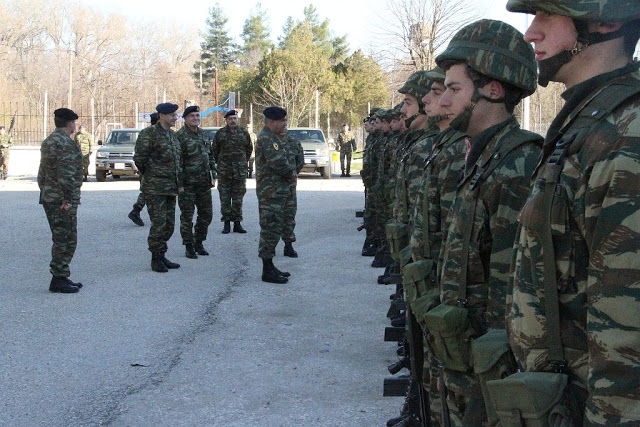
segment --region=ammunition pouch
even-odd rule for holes
[[[402,275],[405,294],[405,302],[412,305],[419,297],[427,293],[431,289],[435,288],[435,284],[433,280],[433,270],[434,264],[432,259],[424,259],[423,260],[415,261],[405,265],[402,269]]]
[[[401,268],[405,267],[407,265],[411,262],[411,257],[412,253],[411,248],[410,246],[406,246],[400,250],[399,255],[399,263]]]
[[[423,331],[427,331],[426,327],[426,323],[424,318],[427,313],[435,307],[440,304],[440,291],[436,288],[431,288],[424,293],[411,303],[411,310],[417,322],[421,327]]]
[[[424,315],[424,320],[427,332],[426,343],[431,354],[447,369],[462,372],[469,372],[471,368],[471,340],[476,334],[469,317],[469,310],[461,307],[441,304],[431,310]]]
[[[560,373],[532,372],[520,372],[500,380],[487,381],[487,385],[490,397],[501,426],[508,427],[522,426],[533,427],[567,427],[575,425],[571,408],[571,393],[567,393],[568,375]]]
[[[400,251],[409,245],[408,228],[406,224],[397,222],[385,224],[385,231],[390,250],[390,253],[395,262],[400,262]]]
[[[487,385],[487,381],[499,380],[513,374],[517,371],[517,367],[515,359],[510,350],[506,330],[502,329],[490,330],[490,331],[474,340],[471,345],[474,373],[478,376],[486,409],[488,420],[488,425],[493,426],[497,425],[499,420],[496,411],[496,409],[490,397]]]

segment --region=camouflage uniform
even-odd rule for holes
[[[342,130],[339,134],[336,141],[337,146],[336,147],[340,154],[340,160],[341,170],[343,174],[349,174],[352,156],[352,152],[355,151],[356,147],[355,137],[351,131],[346,131]]]
[[[10,135],[5,134],[0,136],[0,173],[5,179],[8,174],[8,169],[10,157],[10,147],[13,145],[12,138]]]
[[[83,177],[82,154],[79,146],[61,129],[57,129],[43,141],[41,148],[41,157],[38,175],[38,185],[40,189],[40,203],[44,208],[52,234],[53,245],[51,254],[50,271],[54,277],[63,277],[68,278],[70,274],[69,265],[74,255],[77,244],[77,208],[80,203],[80,189],[82,185]],[[61,210],[61,205],[66,202],[72,205],[68,211]]]
[[[580,82],[563,93],[565,105],[554,120],[546,136],[543,156],[534,175],[534,188],[521,213],[512,264],[507,311],[509,340],[519,366],[524,371],[550,372],[554,368],[548,342],[559,335],[566,368],[558,370],[569,376],[569,393],[579,397],[576,424],[593,425],[640,425],[640,219],[639,215],[640,197],[637,187],[640,177],[640,65],[636,62]],[[568,0],[561,8],[553,1],[542,3],[510,1],[507,6],[511,11],[534,13],[538,11],[563,15],[586,21],[617,22],[640,18],[640,8],[637,2],[614,1],[595,3]],[[556,281],[552,286],[557,290],[560,333],[554,334],[547,308],[546,274],[550,268]],[[544,235],[551,237],[555,267],[545,262]],[[551,195],[551,215],[544,214],[545,187],[557,185]]]
[[[145,196],[143,192],[140,192],[136,201],[133,206],[133,209],[138,211],[138,212],[142,210],[144,207],[146,203],[145,200]]]
[[[539,155],[542,137],[520,129],[515,116],[505,121],[484,129],[468,140],[470,148],[466,155],[464,175],[458,186],[454,202],[448,218],[449,225],[444,235],[438,268],[440,274],[441,304],[465,309],[468,323],[463,333],[467,344],[485,334],[491,329],[504,329],[506,290],[512,247],[517,227],[517,215],[530,191],[529,182]],[[509,83],[519,89],[518,101],[535,91],[537,75],[532,47],[523,40],[523,35],[514,28],[500,21],[480,20],[466,26],[455,35],[446,50],[435,58],[439,65],[448,60],[462,60],[477,72],[501,82]],[[448,389],[447,401],[452,425],[480,424],[486,421],[485,405],[478,378],[469,365],[462,367],[459,361],[456,371],[449,365],[444,368],[444,381]],[[471,111],[480,95],[476,86],[467,113]],[[451,124],[463,117],[464,112],[458,115]],[[468,356],[471,350],[468,346],[463,352]]]
[[[275,255],[275,248],[285,229],[285,206],[293,197],[292,186],[294,189],[297,178],[295,155],[290,150],[288,141],[277,136],[265,127],[260,132],[256,146],[256,193],[258,198],[260,227],[259,257],[263,259],[272,259]]]
[[[294,231],[296,223],[295,219],[297,211],[297,196],[296,192],[297,180],[290,184],[291,196],[286,201],[283,214],[284,214],[284,219],[282,237],[283,242],[288,243],[296,242],[296,237]],[[296,174],[299,173],[304,165],[304,151],[300,142],[293,138],[287,137],[286,147],[284,143],[283,144],[285,150],[286,148],[289,164],[295,165]]]
[[[213,143],[213,152],[218,171],[218,189],[221,205],[221,222],[242,222],[242,204],[246,188],[247,167],[253,148],[250,136],[246,129],[239,127],[233,130],[226,126],[216,132]]]
[[[217,175],[211,143],[200,127],[195,132],[184,126],[175,133],[181,145],[181,151],[183,178],[182,186],[184,190],[178,197],[178,203],[181,211],[180,220],[180,229],[183,245],[193,245],[206,240],[208,228],[213,218],[213,207],[211,191]],[[197,207],[197,218],[194,230],[193,217]]]
[[[92,152],[93,144],[93,139],[91,134],[87,131],[78,132],[75,136],[75,141],[80,147],[82,152],[84,173],[85,179],[88,175],[88,170],[90,163],[90,157]]]
[[[144,194],[151,223],[148,240],[149,250],[153,253],[167,253],[167,243],[173,233],[175,225],[175,206],[178,189],[183,183],[181,163],[181,145],[174,131],[164,129],[159,123],[145,129],[140,133],[136,142],[134,161],[141,174],[141,190]]]

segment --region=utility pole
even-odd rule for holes
[[[219,97],[218,96],[218,76],[217,67],[214,67],[214,94],[215,92],[214,106],[217,106]],[[220,112],[216,111],[216,126],[219,126],[219,113]]]

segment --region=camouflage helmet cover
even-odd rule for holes
[[[393,107],[390,111],[390,116],[391,120],[396,120],[400,119],[402,115],[401,113],[401,109],[403,105],[402,101],[401,103]]]
[[[437,66],[431,70],[427,71],[427,75],[431,80],[436,81],[440,83],[444,83],[445,77],[445,72],[441,67]]]
[[[430,91],[433,81],[429,78],[428,71],[423,70],[419,70],[410,75],[402,87],[398,91],[399,93],[413,95],[420,103],[422,98]]]
[[[640,2],[637,0],[606,0],[602,1],[584,0],[509,0],[506,6],[507,10],[512,12],[527,13],[534,14],[539,11],[554,15],[558,15],[567,16],[580,21],[597,22],[624,22],[640,19]]]
[[[497,80],[511,84],[521,89],[529,95],[535,91],[537,86],[537,67],[532,46],[524,40],[523,34],[510,25],[498,20],[482,19],[464,27],[455,34],[445,51],[436,57],[437,63],[440,67],[445,60],[461,60],[480,73]]]

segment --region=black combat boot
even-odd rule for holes
[[[198,255],[207,256],[209,255],[209,252],[204,248],[203,243],[202,241],[196,241],[195,247],[195,251],[196,251]]]
[[[162,254],[157,252],[153,252],[152,254],[152,258],[151,265],[153,271],[158,272],[168,272],[168,270],[164,263],[162,259]]]
[[[244,233],[248,232],[244,229],[239,221],[236,221],[235,223],[234,221],[233,232],[240,233]]]
[[[346,176],[344,170],[342,170],[341,173],[340,177],[345,177]]]
[[[279,274],[277,269],[273,264],[272,259],[263,259],[262,281],[281,284],[287,283],[288,278],[283,276]]]
[[[134,207],[130,213],[128,214],[128,218],[132,220],[133,223],[139,226],[144,226],[144,223],[140,216],[140,210]]]
[[[75,286],[71,281],[64,277],[59,277],[53,276],[51,280],[49,290],[50,292],[71,293],[76,293],[79,291],[79,287]]]
[[[188,258],[193,259],[197,259],[197,255],[195,250],[194,249],[193,245],[185,245],[185,256]]]
[[[290,257],[293,258],[297,258],[298,256],[297,252],[294,249],[292,245],[292,242],[285,242],[284,251],[284,256]]]
[[[161,253],[161,259],[165,266],[169,269],[176,269],[180,267],[180,265],[171,261],[167,259],[164,253]]]
[[[223,231],[222,229],[222,234],[229,234],[231,230],[230,227],[230,221],[225,221],[224,224]]]
[[[290,273],[288,272],[279,270],[277,267],[273,266],[273,267],[279,275],[280,275],[286,278],[290,277]]]
[[[345,176],[347,177],[351,177],[350,172],[348,169]]]

